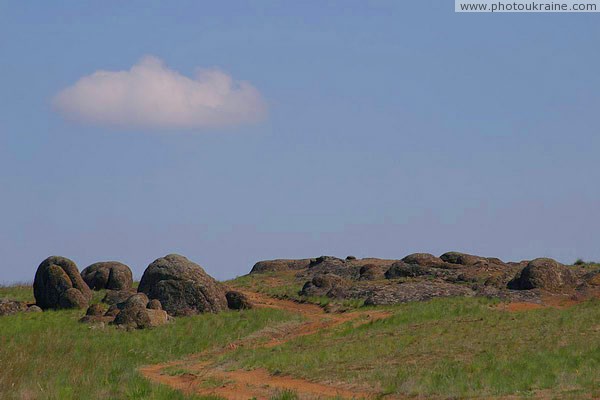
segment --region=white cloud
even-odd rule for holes
[[[248,82],[234,81],[232,77],[217,69],[198,69],[194,78],[190,78],[168,68],[163,61],[155,57],[147,56],[127,71],[97,71],[80,79],[73,85],[63,90],[54,97],[53,106],[67,118],[83,122],[124,127],[164,129],[181,129],[227,127],[259,122],[266,117],[267,107],[260,93]]]

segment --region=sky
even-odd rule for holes
[[[600,63],[598,14],[455,14],[453,1],[262,1],[92,2],[0,1],[0,283],[32,281],[37,265],[50,254],[70,257],[81,269],[98,260],[119,260],[129,265],[138,279],[150,261],[170,253],[184,254],[220,280],[246,274],[258,259],[315,257],[321,255],[398,258],[414,252],[441,253],[454,250],[518,261],[547,255],[567,264],[577,259],[600,260],[597,228],[600,224]]]

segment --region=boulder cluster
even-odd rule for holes
[[[390,259],[322,256],[310,259],[284,259],[261,261],[254,265],[250,274],[279,273],[292,274],[302,287],[298,295],[306,297],[327,297],[333,299],[358,299],[369,305],[384,305],[451,296],[479,296],[496,297],[506,300],[539,302],[542,293],[569,294],[600,290],[600,271],[593,271],[580,265],[566,266],[548,258],[538,258],[530,261],[506,262],[494,257],[485,257],[457,252],[447,252],[438,257],[427,253],[415,253],[398,260]],[[75,262],[64,257],[52,256],[42,261],[36,272],[33,287],[36,304],[13,300],[0,299],[0,316],[24,312],[37,312],[49,309],[88,309],[81,322],[116,325],[129,329],[149,328],[165,324],[174,317],[252,308],[252,301],[243,293],[230,290],[206,273],[201,266],[180,255],[170,254],[152,261],[144,272],[138,287],[134,288],[132,270],[125,264],[115,261],[105,261],[92,264],[80,273]],[[93,291],[106,290],[101,304],[91,304]]]
[[[599,273],[591,274],[576,266],[565,266],[552,259],[540,258],[530,261],[506,262],[494,257],[484,257],[458,252],[447,252],[438,257],[427,253],[413,253],[399,260],[368,258],[360,259],[350,256],[344,259],[328,256],[322,256],[314,259],[261,261],[254,266],[250,274],[278,271],[286,271],[295,274],[296,279],[305,282],[299,294],[308,297],[326,297],[334,299],[362,299],[368,305],[382,305],[427,300],[435,297],[458,296],[483,296],[520,301],[539,301],[542,292],[561,294],[581,290],[595,284],[600,285]]]
[[[22,302],[3,299],[0,302],[0,316],[26,311],[40,311],[50,309],[87,309],[85,316],[81,318],[81,322],[105,324],[109,323],[130,329],[155,327],[166,323],[175,316],[185,316],[208,312],[216,313],[229,309],[247,309],[252,307],[252,302],[242,293],[229,290],[205,272],[201,266],[180,255],[170,254],[153,261],[145,271],[137,289],[133,289],[133,276],[130,268],[125,264],[114,261],[97,262],[87,267],[80,273],[75,263],[64,257],[52,256],[42,261],[37,270],[33,286],[36,303],[32,305]],[[101,304],[91,304],[93,290],[107,290]]]

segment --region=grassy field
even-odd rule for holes
[[[13,300],[24,301],[32,303],[36,303],[33,294],[32,286],[24,284],[17,284],[19,285],[6,286],[0,285],[0,298],[7,298]]]
[[[297,300],[303,299],[298,293],[302,288],[304,282],[295,279],[296,271],[282,271],[280,272],[270,272],[258,274],[249,274],[238,277],[225,283],[240,289],[249,290],[266,294],[273,297]]]
[[[221,362],[226,368],[267,368],[270,372],[321,381],[340,381],[377,388],[383,396],[390,394],[447,398],[473,398],[509,396],[530,397],[541,394],[546,398],[600,398],[600,301],[594,299],[566,309],[548,308],[512,313],[499,309],[497,301],[478,298],[452,298],[385,307],[393,316],[357,327],[348,324],[310,336],[302,336],[277,347],[252,349],[240,348],[222,357]],[[175,324],[144,331],[124,332],[111,327],[96,330],[77,322],[83,311],[56,311],[26,314],[0,318],[0,399],[6,399],[184,399],[183,395],[164,387],[151,384],[135,372],[138,366],[171,360],[240,338],[300,318],[277,310],[260,309],[176,319]],[[271,280],[242,277],[235,280],[236,286],[284,297],[293,297],[298,285],[290,279],[278,287]],[[31,287],[0,288],[0,296],[31,301]],[[294,399],[294,393],[286,392],[277,398]],[[169,373],[178,374],[186,371],[175,369]],[[96,301],[103,293],[95,293]]]
[[[126,332],[110,326],[103,329],[91,329],[89,325],[76,322],[84,311],[49,311],[42,313],[28,313],[0,318],[0,399],[182,399],[187,397],[161,386],[151,384],[137,373],[136,368],[141,365],[162,362],[198,352],[216,345],[223,345],[264,328],[273,326],[297,318],[280,311],[263,309],[179,318],[173,324],[149,330]],[[0,291],[0,296],[28,301],[32,300],[31,287],[2,287]],[[103,293],[95,293],[95,299],[101,298]]]
[[[388,308],[394,313],[392,317],[355,328],[348,325],[334,331],[299,338],[275,348],[251,350],[241,349],[224,357],[221,362],[245,368],[266,367],[270,372],[320,380],[328,379],[360,384],[374,385],[384,394],[397,394],[446,398],[476,398],[512,395],[527,397],[542,394],[549,398],[598,398],[600,394],[600,301],[590,301],[568,309],[544,309],[513,313],[496,309],[497,303],[489,300],[468,298],[440,299],[423,303],[412,303]]]

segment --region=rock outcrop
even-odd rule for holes
[[[427,280],[425,281],[408,282],[385,286],[373,291],[365,300],[365,305],[387,305],[403,303],[415,301],[424,301],[438,297],[463,296],[472,296],[476,293],[468,286],[452,284],[441,280]]]
[[[274,260],[270,260],[260,261],[255,264],[250,272],[251,274],[255,273],[276,272],[292,270],[300,270],[308,267],[312,259],[299,259],[295,260],[291,259],[276,259]]]
[[[416,277],[428,275],[433,275],[434,273],[431,267],[419,265],[420,264],[410,264],[403,261],[398,262],[393,264],[385,273],[385,278],[390,279],[412,277]]]
[[[484,257],[481,257],[459,252],[448,252],[441,255],[440,258],[443,261],[450,264],[455,264],[465,266],[469,266],[473,265],[478,262],[488,261],[488,259]]]
[[[385,277],[385,269],[383,266],[372,264],[368,264],[361,267],[359,271],[359,280],[365,280],[370,281],[384,279]]]
[[[415,264],[421,266],[427,267],[442,268],[447,266],[447,263],[441,259],[431,254],[427,253],[414,253],[404,257],[401,261],[407,264]]]
[[[180,255],[171,254],[156,260],[148,266],[142,277],[137,291],[145,294],[151,299],[156,299],[160,301],[164,310],[171,315],[190,315],[199,313],[210,312],[216,313],[228,309],[224,287],[213,278],[207,274],[201,266]]]
[[[105,262],[98,262],[91,265],[86,268],[81,272],[81,276],[88,286],[93,290],[109,289],[110,290],[126,290],[131,288],[133,284],[133,277],[130,268],[125,264],[115,261],[107,261]]]
[[[91,290],[83,280],[74,262],[66,258],[57,256],[51,256],[42,262],[38,268],[35,277],[33,286],[36,303],[41,309],[78,308],[85,308],[88,304],[92,296]]]

